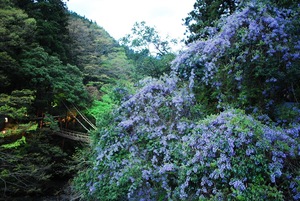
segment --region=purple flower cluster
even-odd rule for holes
[[[111,190],[126,187],[122,195],[131,200],[156,200],[160,198],[178,200],[193,200],[201,197],[206,198],[213,196],[225,200],[227,196],[234,197],[248,192],[248,186],[261,185],[261,181],[256,179],[261,177],[266,185],[278,184],[280,192],[287,190],[279,184],[286,182],[285,186],[294,191],[288,196],[296,198],[300,192],[296,190],[298,185],[294,179],[287,181],[283,178],[287,175],[299,176],[297,171],[289,168],[289,162],[297,159],[300,155],[299,137],[300,133],[300,126],[287,129],[282,129],[266,125],[239,110],[228,110],[220,114],[212,116],[197,122],[192,122],[182,115],[180,119],[175,118],[169,123],[169,117],[162,115],[155,125],[147,121],[134,122],[130,128],[121,124],[125,119],[109,130],[103,133],[96,150],[98,156],[94,164],[94,171],[99,173],[96,179],[88,185],[92,196],[108,186]],[[129,100],[123,106],[121,113],[129,119],[136,114],[144,113],[147,109],[140,108],[140,100],[133,103]],[[181,89],[169,91],[163,105],[167,104],[173,110],[174,102],[173,98]],[[161,86],[155,85],[155,95],[152,99],[157,99],[163,94],[160,90],[166,91],[162,81]],[[128,104],[131,106],[130,111],[123,107]],[[142,88],[140,93],[150,90]],[[147,103],[155,101],[148,99]],[[140,94],[141,99],[146,98]],[[159,80],[153,80],[155,84]],[[184,112],[181,108],[178,112]],[[163,122],[164,126],[158,123]],[[111,132],[107,136],[106,132]]]
[[[270,110],[274,106],[270,103],[282,95],[282,90],[289,90],[287,86],[291,86],[293,81],[300,78],[298,73],[293,73],[299,64],[300,58],[299,42],[300,36],[296,33],[299,29],[298,25],[299,12],[295,10],[274,7],[255,1],[251,1],[243,9],[223,19],[220,23],[220,32],[214,32],[212,36],[207,39],[197,41],[189,45],[188,49],[180,54],[172,63],[172,70],[176,72],[184,77],[188,77],[193,72],[192,77],[198,85],[205,84],[215,91],[215,97],[219,103],[218,108],[224,108],[224,103],[238,102],[233,107],[249,107],[248,99],[257,99],[253,102],[265,106],[266,111]],[[269,102],[262,103],[266,100],[261,98],[258,92],[263,90]],[[261,88],[256,90],[255,94],[245,93],[245,91],[259,86]],[[220,94],[225,91],[231,91],[231,97]],[[289,80],[285,76],[290,76],[294,78]],[[228,75],[224,78],[224,72]]]
[[[233,110],[229,110],[200,123],[193,129],[193,133],[184,141],[187,143],[188,160],[181,174],[183,174],[182,178],[185,178],[180,186],[181,199],[188,199],[191,187],[198,190],[193,191],[199,196],[209,197],[214,192],[221,193],[225,186],[230,186],[238,192],[242,192],[247,190],[247,186],[255,184],[255,179],[261,175],[267,177],[265,183],[279,183],[283,180],[282,176],[287,174],[287,169],[289,160],[300,156],[299,147],[299,137],[300,131],[298,126],[291,129],[280,129],[264,125],[250,116],[243,115],[240,111]],[[235,196],[234,191],[231,196]]]
[[[165,127],[180,119],[184,116],[189,116],[189,111],[190,106],[194,104],[194,97],[190,90],[186,88],[177,89],[178,79],[175,75],[170,77],[163,77],[160,79],[151,79],[143,80],[141,84],[145,86],[140,90],[141,91],[130,98],[130,99],[122,104],[119,110],[122,117],[124,117],[119,124],[119,126],[128,130],[128,129],[132,127],[140,129],[139,132],[143,131],[152,133],[159,136],[162,134]],[[156,130],[152,130],[153,127]],[[173,126],[176,127],[175,123]]]
[[[172,160],[182,160],[185,153],[178,142],[187,131],[193,128],[193,124],[188,120],[192,115],[191,109],[194,104],[194,97],[188,85],[179,82],[179,79],[174,76],[166,76],[159,79],[148,78],[140,82],[141,89],[127,101],[123,102],[116,112],[116,117],[114,125],[111,130],[103,129],[101,133],[99,142],[96,148],[97,155],[96,162],[93,169],[96,171],[101,171],[101,179],[96,179],[96,181],[90,185],[91,189],[95,189],[94,185],[100,187],[106,182],[102,182],[109,178],[109,185],[123,186],[125,182],[129,188],[127,191],[127,199],[133,199],[148,191],[153,196],[159,192],[154,191],[150,183],[157,183],[166,192],[166,198],[172,198],[172,182],[169,180],[176,180],[175,173],[178,172],[178,165]],[[91,194],[96,192],[93,190]],[[174,156],[175,152],[178,155]]]

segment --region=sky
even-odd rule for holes
[[[186,28],[183,24],[184,23],[183,19],[188,16],[188,13],[193,10],[193,6],[196,0],[68,0],[67,5],[68,9],[95,22],[106,30],[113,38],[117,40],[131,33],[131,29],[135,22],[140,22],[145,21],[147,26],[154,27],[158,31],[160,36],[164,37],[168,36],[173,39],[183,39]]]

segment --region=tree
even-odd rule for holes
[[[208,36],[211,30],[207,27],[215,27],[218,20],[222,17],[232,14],[243,1],[239,0],[225,0],[227,1],[219,0],[197,0],[194,5],[194,10],[192,10],[184,20],[184,24],[187,28],[186,34],[187,38],[186,43],[190,43],[200,38],[204,38]]]
[[[22,89],[24,90],[14,90],[10,95],[4,94],[0,94],[0,113],[1,115],[5,115],[10,118],[14,119],[16,121],[22,120],[26,119],[28,114],[32,108],[32,105],[35,99],[35,92],[27,89]]]
[[[151,55],[155,55],[162,56],[171,53],[171,45],[173,45],[177,43],[176,39],[171,39],[171,40],[168,38],[164,39],[159,36],[159,34],[155,28],[156,27],[151,27],[145,24],[147,23],[143,21],[141,22],[136,22],[133,26],[132,30],[132,34],[128,34],[124,37],[120,39],[121,44],[130,48],[137,52],[142,52],[146,50],[148,50]]]
[[[132,34],[128,34],[119,41],[125,48],[128,58],[134,61],[135,69],[135,77],[137,80],[142,78],[146,76],[158,77],[166,73],[170,72],[170,62],[175,58],[175,54],[172,51],[172,45],[175,45],[177,43],[175,39],[161,38],[155,28],[148,26],[144,21],[139,23],[137,21],[134,25],[132,29]]]
[[[94,22],[82,17],[75,13],[71,13],[69,17],[68,24],[68,28],[71,40],[72,41],[71,46],[71,57],[74,62],[74,64],[78,66],[84,73],[84,67],[93,65],[95,68],[99,67],[99,63],[101,63],[101,56],[109,53],[113,48],[117,46],[116,42],[103,28],[99,26]]]
[[[14,89],[20,84],[18,79],[16,79],[16,75],[15,73],[19,65],[18,61],[21,53],[30,46],[35,36],[36,24],[35,19],[31,18],[21,10],[17,8],[13,7],[12,1],[7,1],[1,0],[0,3],[4,5],[0,9],[0,72],[1,81],[0,88],[0,93],[10,93]]]
[[[36,41],[47,53],[51,55],[56,56],[65,63],[73,63],[69,58],[69,46],[70,40],[68,31],[67,27],[69,14],[65,4],[62,0],[40,0],[34,1],[30,0],[26,1],[20,0],[15,0],[16,5],[25,11],[28,15],[36,20],[37,27],[36,32]]]
[[[146,77],[147,76],[158,78],[164,74],[168,74],[171,70],[170,65],[171,61],[175,58],[175,54],[167,54],[163,56],[159,57],[154,57],[150,55],[150,57],[147,53],[147,51],[139,53],[135,53],[135,54],[130,56],[134,61],[135,69],[134,71],[136,80],[142,79]]]
[[[208,107],[215,111],[229,107],[237,107],[245,109],[248,111],[258,110],[268,114],[275,118],[275,110],[277,106],[285,102],[289,102],[298,103],[300,86],[299,55],[299,23],[297,19],[299,16],[299,7],[293,7],[293,9],[288,9],[277,4],[268,4],[264,1],[257,3],[251,1],[244,7],[226,18],[220,25],[220,31],[213,34],[207,39],[200,40],[192,44],[189,49],[176,59],[172,68],[183,76],[190,75],[195,78],[198,94],[198,100],[203,103],[209,103]]]
[[[195,41],[202,38],[207,38],[213,32],[220,31],[217,25],[219,20],[224,17],[231,15],[236,10],[244,6],[250,0],[216,0],[210,1],[212,0],[197,0],[194,5],[194,10],[192,10],[184,20],[184,24],[187,28],[186,33],[187,38],[185,42],[187,44]],[[274,3],[281,7],[290,8],[297,7],[298,1],[296,0],[286,0],[282,1],[276,0],[272,0],[268,3]]]
[[[48,103],[42,107],[49,107],[54,104],[59,104],[63,101],[67,101],[71,103],[75,103],[80,105],[84,105],[88,102],[88,98],[83,82],[82,74],[78,68],[69,64],[65,65],[55,56],[51,56],[47,53],[40,47],[35,48],[30,51],[26,52],[22,56],[21,63],[23,68],[18,69],[18,74],[22,75],[22,79],[25,83],[25,80],[32,80],[28,83],[28,87],[35,89],[37,92],[37,100]]]
[[[127,57],[123,48],[119,47],[120,48],[114,48],[111,52],[106,55],[101,56],[101,61],[102,59],[100,71],[104,74],[108,75],[112,80],[112,81],[115,80],[119,79],[126,80],[130,79],[132,73],[133,67],[133,66]]]

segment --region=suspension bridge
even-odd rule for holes
[[[81,113],[79,109],[73,104],[72,103],[72,108],[76,109],[75,110],[81,117],[88,126],[87,126],[80,121],[76,116],[64,102],[63,103],[64,105],[67,109],[73,118],[87,131],[86,133],[72,130],[66,129],[61,128],[59,131],[55,131],[53,134],[66,138],[73,140],[78,141],[89,143],[90,143],[91,140],[90,139],[89,133],[91,130],[95,130],[98,128],[82,113]],[[90,129],[88,128],[89,126],[90,128]]]
[[[54,134],[62,137],[77,141],[79,141],[83,142],[90,143],[90,137],[88,133],[85,133],[71,130],[65,129],[60,129],[59,131],[55,131]]]

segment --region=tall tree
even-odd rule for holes
[[[214,27],[216,21],[220,19],[223,16],[227,16],[233,13],[236,9],[243,1],[241,0],[204,0],[197,0],[194,5],[194,9],[187,15],[189,16],[184,19],[184,24],[187,28],[186,34],[187,38],[186,43],[192,42],[202,37],[206,37],[209,33],[209,29],[206,27]]]
[[[166,54],[171,53],[172,51],[171,45],[173,45],[177,43],[178,42],[174,39],[165,38],[165,39],[161,37],[155,27],[148,26],[145,21],[141,21],[143,22],[136,22],[133,27],[132,29],[132,33],[127,35],[120,40],[121,44],[131,48],[132,49],[137,52],[141,52],[147,50],[148,50],[150,54],[154,55],[157,54],[158,56],[162,56]]]
[[[198,40],[190,46],[189,50],[183,53],[174,63],[174,68],[184,76],[188,73],[191,73],[192,77],[196,77],[195,82],[200,93],[198,94],[199,101],[208,103],[208,108],[213,108],[215,111],[217,108],[236,107],[242,108],[248,111],[261,111],[275,118],[277,112],[277,108],[281,107],[284,102],[299,103],[300,80],[299,61],[300,54],[299,35],[300,24],[299,23],[299,6],[290,7],[293,9],[287,9],[285,4],[282,8],[282,2],[278,3],[275,1],[250,1],[246,6],[241,8],[241,10],[227,17],[221,24],[220,31],[211,35],[207,40]]]
[[[10,93],[14,89],[20,84],[18,79],[16,79],[16,71],[19,66],[18,61],[21,54],[33,41],[34,39],[36,27],[36,23],[35,19],[31,18],[25,13],[20,9],[14,7],[13,3],[9,0],[0,0],[0,6],[1,4],[0,13],[0,76],[1,80],[0,87],[0,93],[6,92]]]
[[[28,88],[36,89],[37,93],[37,100],[44,103],[36,107],[45,107],[58,104],[62,101],[67,101],[69,102],[83,105],[87,103],[87,94],[84,87],[82,79],[82,75],[79,69],[75,66],[69,64],[65,65],[55,56],[51,56],[47,53],[41,47],[37,47],[23,54],[21,61],[22,68],[18,69],[19,74],[24,75],[19,79],[22,79],[24,84],[28,80],[32,80],[27,83]]]
[[[67,27],[68,21],[68,17],[69,13],[65,4],[62,0],[25,0],[27,1],[19,0],[14,0],[16,4],[22,9],[24,9],[29,16],[36,19],[37,23],[37,32],[36,39],[40,46],[44,48],[46,52],[52,55],[57,56],[65,63],[72,62],[68,59],[69,55],[69,46],[70,40]]]
[[[132,33],[127,35],[120,40],[120,43],[124,46],[127,51],[127,55],[130,59],[134,61],[135,67],[135,73],[136,79],[140,79],[146,76],[158,77],[165,73],[168,73],[170,70],[170,62],[175,58],[175,54],[172,51],[172,45],[178,44],[175,39],[163,38],[159,35],[158,31],[153,27],[147,25],[143,20],[142,22],[136,22],[132,29]]]
[[[212,31],[219,31],[217,28],[218,20],[223,17],[231,15],[236,9],[240,8],[245,5],[250,0],[196,0],[195,5],[194,3],[194,8],[188,15],[184,20],[184,24],[187,28],[186,33],[187,38],[185,42],[187,44],[195,41],[200,38],[205,38],[209,36]],[[270,4],[274,3],[274,4],[282,7],[291,8],[295,7],[300,1],[294,0],[271,0],[267,3]]]

